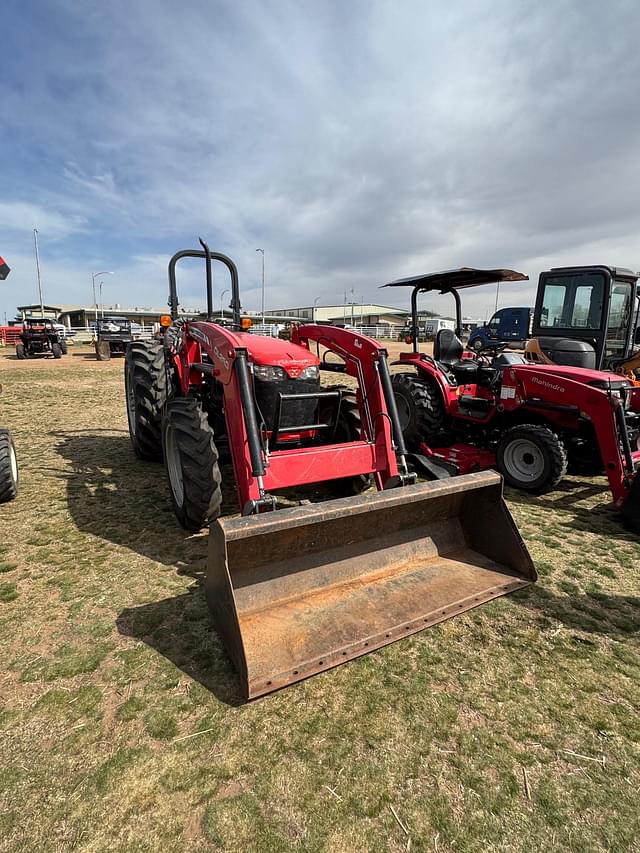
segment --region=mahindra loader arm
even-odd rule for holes
[[[485,472],[253,516],[221,519],[211,525],[206,593],[216,628],[239,673],[245,697],[251,699],[330,668],[536,581],[536,571],[502,496],[502,483],[497,473]]]

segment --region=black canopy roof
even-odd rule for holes
[[[443,293],[458,289],[506,281],[521,281],[528,280],[528,275],[509,269],[491,269],[487,270],[464,267],[463,268],[419,275],[401,279],[382,285],[382,287],[406,287],[419,288],[421,292],[438,291]]]

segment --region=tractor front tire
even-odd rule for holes
[[[109,361],[111,358],[111,351],[109,343],[105,341],[97,341],[95,345],[96,356],[98,361]]]
[[[8,430],[0,429],[0,504],[13,500],[18,495],[19,477],[17,458],[14,443]]]
[[[567,473],[567,454],[564,444],[554,432],[547,427],[533,424],[523,424],[508,429],[501,438],[496,451],[497,468],[502,475],[506,484],[514,488],[532,493],[541,494],[554,489]]]
[[[60,359],[62,356],[62,349],[59,343],[53,343],[51,346],[51,352],[55,360],[56,359]]]
[[[362,424],[361,417],[355,394],[351,389],[341,386],[333,386],[325,390],[342,392],[342,396],[339,415],[334,436],[335,443],[341,443],[362,440]],[[354,476],[328,481],[327,485],[330,491],[338,497],[348,497],[360,494],[372,485],[372,477],[370,473],[364,473]],[[322,413],[320,411],[320,420],[325,421]]]
[[[18,360],[24,360],[27,356],[24,344],[16,344],[16,356]]]
[[[220,516],[222,502],[221,477],[218,461],[218,454],[214,441],[214,433],[200,404],[193,398],[174,398],[167,406],[162,433],[164,457],[173,508],[178,521],[183,528],[192,531],[198,531]]]
[[[128,345],[125,360],[124,372],[125,378],[125,394],[130,437],[136,457],[146,461],[162,461],[162,416],[168,397],[168,386],[164,350],[161,342],[151,342],[137,341]]]
[[[440,389],[434,380],[420,378],[412,374],[399,373],[392,375],[392,386],[404,439],[408,450],[418,450],[422,440],[426,442],[443,432],[445,416],[444,400]]]

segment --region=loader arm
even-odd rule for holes
[[[525,405],[536,405],[542,393],[545,401],[540,406],[556,407],[556,411],[566,407],[568,401],[579,410],[580,415],[588,419],[593,425],[614,502],[620,507],[628,496],[632,482],[636,476],[636,468],[640,462],[640,450],[633,451],[629,444],[624,417],[624,402],[617,392],[585,384],[551,372],[545,373],[532,367],[518,367],[511,371],[515,376]],[[640,397],[636,389],[628,388],[632,408],[640,407]]]
[[[345,329],[310,324],[293,327],[292,341],[307,347],[312,340],[318,349],[323,346],[343,359],[346,373],[358,380],[357,397],[368,436],[378,446],[386,448],[392,447],[396,452],[399,470],[393,475],[398,484],[415,483],[415,475],[410,474],[406,459],[407,454],[390,378],[387,349],[375,340],[364,335]],[[393,482],[390,477],[385,484],[386,488]]]

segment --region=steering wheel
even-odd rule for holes
[[[490,364],[492,360],[496,358],[498,354],[504,351],[508,346],[508,342],[503,342],[499,343],[494,343],[484,346],[479,350],[475,351],[477,357],[485,362]]]

